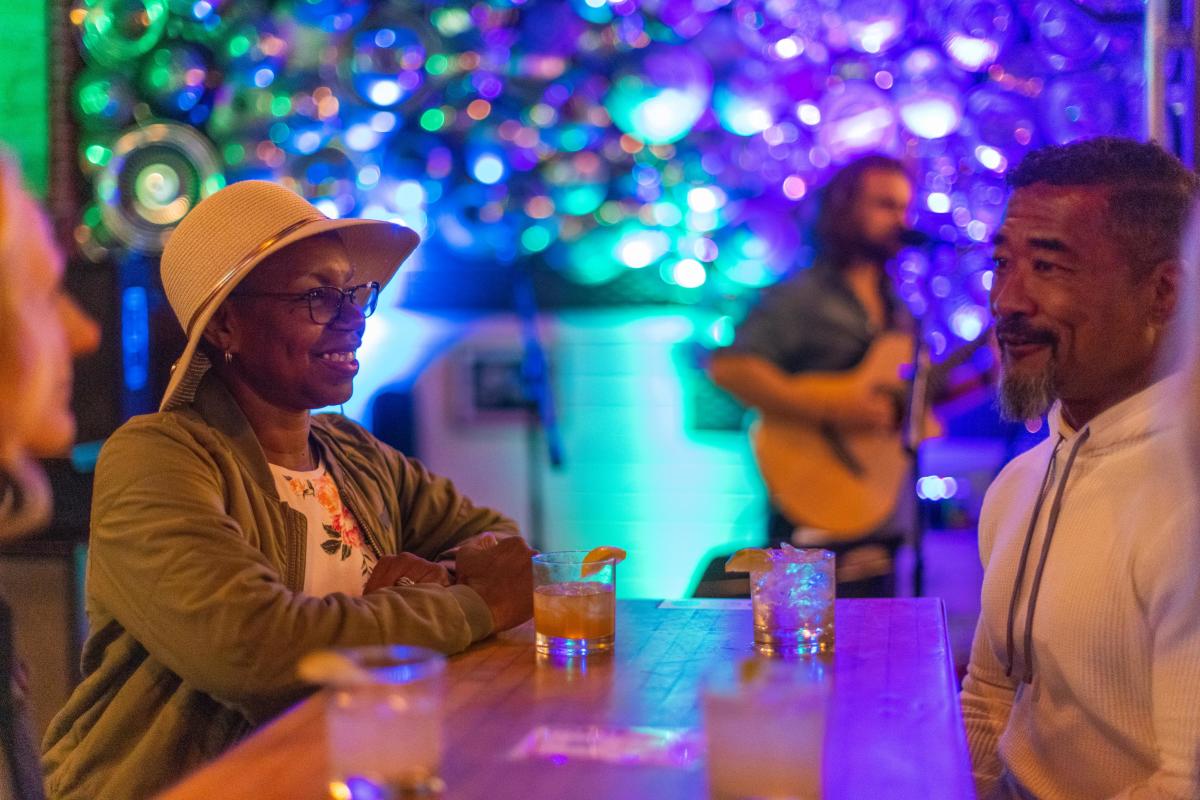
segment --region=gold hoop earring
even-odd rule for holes
[[[233,355],[231,351],[227,350],[224,351],[224,355],[225,365],[231,365],[233,361]]]

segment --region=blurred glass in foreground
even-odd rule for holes
[[[831,681],[823,659],[789,662],[751,658],[736,664],[725,664],[708,677],[702,695],[706,743],[709,796],[714,800],[737,800],[745,798],[778,798],[782,800],[818,800],[822,795],[822,760]]]
[[[328,687],[325,717],[330,777],[329,789],[332,800],[400,800],[441,797],[445,786],[439,775],[442,751],[444,656],[431,650],[414,646],[382,646],[320,652],[307,657],[301,665],[301,677]]]

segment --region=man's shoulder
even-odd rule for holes
[[[795,315],[813,315],[822,311],[834,295],[836,284],[832,282],[831,278],[815,268],[809,268],[794,274],[762,290],[748,315],[786,315],[789,319]]]
[[[836,285],[837,279],[829,270],[815,267],[809,267],[797,271],[780,281],[764,290],[764,295],[794,296],[803,297],[819,295],[828,292],[832,286]]]
[[[1032,475],[1040,478],[1045,469],[1052,447],[1051,439],[1047,436],[1036,444],[1013,458],[1003,467],[990,484],[988,491],[989,495],[1012,484],[1024,481]]]

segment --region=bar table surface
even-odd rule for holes
[[[448,660],[443,774],[449,799],[566,798],[703,798],[708,790],[701,760],[679,766],[630,765],[585,759],[514,758],[513,751],[537,726],[595,726],[604,731],[638,727],[699,731],[703,724],[699,692],[704,675],[718,663],[752,655],[752,619],[747,600],[619,600],[615,652],[563,666],[535,653],[532,622],[491,638]],[[832,669],[833,687],[827,721],[823,796],[829,800],[913,800],[973,798],[974,794],[942,603],[936,598],[836,601],[836,651],[825,666]],[[322,694],[305,700],[160,796],[166,800],[328,800]]]

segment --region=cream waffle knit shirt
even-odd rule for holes
[[[1200,539],[1193,478],[1183,465],[1177,419],[1184,386],[1173,376],[1101,413],[1086,426],[1090,431],[1067,477],[1060,514],[1045,565],[1032,630],[1033,681],[1023,685],[1026,606],[1043,545],[1053,496],[1077,433],[1064,426],[1057,405],[1049,414],[1049,439],[1010,462],[990,487],[983,506],[979,535],[984,575],[981,612],[961,700],[980,799],[1019,797],[1061,800],[1200,798]],[[1007,622],[1022,548],[1038,491],[1060,436],[1058,462],[1034,534],[1015,616],[1013,677],[1005,677]]]

